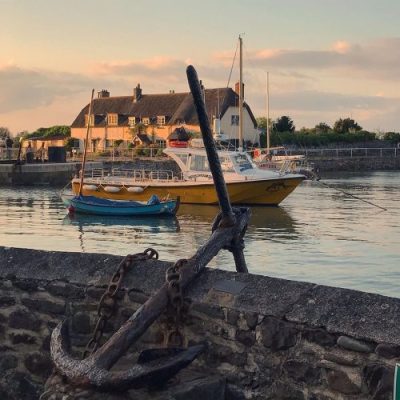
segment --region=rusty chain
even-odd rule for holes
[[[106,290],[100,299],[97,311],[98,319],[91,338],[87,344],[83,353],[83,359],[92,354],[100,347],[100,341],[104,333],[104,330],[108,320],[113,316],[116,310],[117,299],[116,298],[123,279],[126,273],[132,266],[134,262],[143,261],[154,258],[158,260],[158,252],[152,248],[148,248],[141,253],[126,256],[119,265],[117,271],[112,276],[109,284]]]
[[[190,305],[190,300],[185,298],[184,299],[181,283],[181,268],[189,261],[186,259],[180,259],[172,266],[167,269],[166,274],[166,281],[168,285],[168,312],[173,320],[173,324],[169,324],[170,326],[167,333],[165,342],[168,347],[183,347],[185,340],[182,330],[182,326]]]

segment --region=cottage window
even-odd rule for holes
[[[136,123],[136,118],[134,117],[128,117],[128,123],[130,127],[133,127]]]
[[[108,114],[107,119],[108,125],[118,125],[118,114]]]
[[[165,116],[157,116],[157,125],[165,125]]]
[[[239,124],[239,115],[231,115],[231,125],[234,125],[238,126]]]
[[[142,123],[145,125],[149,125],[150,123],[150,118],[146,117],[142,118]]]
[[[92,113],[90,116],[90,126],[94,126],[94,116]],[[88,124],[88,114],[85,114],[85,126],[89,125]]]

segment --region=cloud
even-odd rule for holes
[[[398,66],[400,58],[400,37],[382,38],[367,43],[359,44],[353,44],[342,40],[336,41],[333,45],[326,49],[319,50],[301,49],[260,49],[247,51],[247,57],[250,68],[262,68],[266,70],[272,67],[289,70],[294,69],[311,70],[315,71],[320,70],[338,72],[343,72],[357,78],[370,78],[382,80],[387,80],[398,79]],[[225,63],[228,59],[232,59],[233,53],[222,52],[215,55],[215,60]]]
[[[8,64],[0,67],[0,86],[2,89],[0,92],[0,113],[4,113],[18,110],[35,108],[51,104],[57,97],[67,97],[81,92],[92,85],[93,81],[89,78],[83,75],[68,73],[63,73],[51,71],[24,69],[14,65]]]

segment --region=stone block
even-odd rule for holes
[[[74,333],[83,334],[88,334],[92,332],[91,322],[90,317],[87,313],[81,312],[77,312],[72,318],[72,330]]]
[[[192,309],[193,311],[201,313],[215,319],[225,320],[225,315],[223,310],[221,307],[209,305],[204,303],[193,303],[192,305]]]
[[[264,346],[269,348],[273,351],[277,351],[284,350],[288,349],[296,344],[297,340],[298,330],[289,323],[269,317],[266,317],[261,325],[261,341]]]
[[[18,360],[16,356],[11,354],[1,354],[0,361],[0,376],[4,376],[3,375],[7,370],[14,369],[18,366]]]
[[[64,282],[57,281],[59,282],[52,282],[47,285],[46,289],[51,295],[68,299],[74,299],[76,300],[85,298],[85,288],[75,285]]]
[[[326,347],[334,346],[336,343],[336,337],[325,330],[321,329],[305,329],[302,333],[302,337],[306,340],[310,342],[313,342],[321,346]]]
[[[23,309],[18,309],[12,312],[9,316],[9,327],[17,329],[24,329],[34,331],[39,331],[42,324],[42,320],[38,319],[36,315]]]
[[[24,364],[28,371],[34,375],[38,376],[42,378],[48,378],[52,372],[53,366],[50,356],[48,354],[41,352],[35,352],[29,354],[25,357]]]
[[[255,313],[246,312],[244,316],[248,327],[249,329],[254,330],[256,327],[258,323],[259,314]]]
[[[374,351],[375,347],[372,343],[369,343],[359,340],[346,336],[340,336],[337,340],[337,345],[345,349],[363,353],[371,353]]]
[[[105,287],[100,287],[90,286],[86,288],[86,295],[91,298],[95,300],[100,300],[105,291]]]
[[[9,295],[0,295],[0,308],[8,307],[12,306],[16,304],[16,301],[14,297]]]
[[[396,345],[384,344],[380,344],[376,347],[375,351],[378,356],[382,357],[387,359],[400,358],[400,346]]]
[[[148,300],[149,296],[139,291],[135,290],[131,290],[128,292],[128,296],[130,300],[131,301],[139,304],[143,304],[144,303]]]
[[[329,388],[333,390],[341,393],[347,395],[352,395],[361,393],[360,381],[359,377],[351,373],[351,375],[344,371],[340,370],[331,370],[327,372],[327,381]]]
[[[27,333],[17,333],[13,332],[9,334],[9,336],[10,340],[13,345],[22,344],[35,344],[37,341],[36,337],[31,335]]]
[[[58,302],[52,301],[45,299],[41,299],[23,298],[21,303],[33,311],[37,311],[52,315],[65,315],[65,302]]]
[[[309,385],[316,385],[320,383],[321,379],[321,370],[312,366],[312,362],[290,359],[285,361],[282,367],[283,371],[285,371],[289,379],[293,380],[297,382],[303,382]]]
[[[3,393],[4,392],[9,396],[4,399],[11,400],[38,400],[41,393],[41,389],[39,385],[34,384],[30,379],[29,375],[21,372],[13,371],[7,374],[3,379],[4,383]]]
[[[38,290],[38,282],[33,280],[23,279],[17,279],[19,280],[15,280],[12,282],[13,286],[25,292],[30,292],[28,293],[34,292]]]
[[[246,346],[249,347],[253,346],[256,341],[256,336],[254,331],[237,330],[235,336],[235,340],[236,340]]]
[[[227,311],[226,319],[229,324],[235,326],[237,325],[240,317],[240,312],[237,310],[228,308]]]
[[[394,368],[390,367],[380,364],[368,364],[363,370],[363,376],[367,386],[369,394],[373,400],[384,400],[392,398],[392,393],[394,381]]]

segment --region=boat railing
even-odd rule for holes
[[[146,169],[138,170],[125,169],[115,168],[110,169],[94,169],[86,171],[85,177],[92,178],[110,178],[128,178],[137,181],[159,180],[162,181],[173,181],[182,180],[182,173],[177,173],[171,170],[144,170]]]

